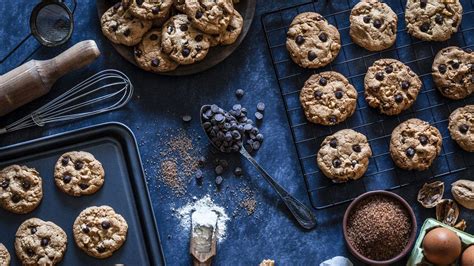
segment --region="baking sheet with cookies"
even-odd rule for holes
[[[459,107],[474,103],[473,95],[461,100],[454,100],[443,97],[434,84],[431,72],[433,61],[438,51],[449,46],[457,46],[463,49],[474,49],[474,2],[470,0],[461,0],[463,11],[462,21],[457,32],[448,41],[434,42],[422,41],[411,36],[406,30],[405,15],[406,0],[389,0],[383,1],[392,8],[398,18],[396,43],[391,47],[379,52],[371,52],[354,43],[350,35],[350,19],[351,9],[360,1],[352,0],[333,1],[325,0],[315,0],[263,14],[261,20],[275,72],[278,82],[308,193],[313,206],[318,210],[342,204],[367,191],[380,189],[391,190],[417,183],[421,183],[433,178],[441,178],[457,173],[468,178],[474,167],[474,155],[462,150],[451,138],[448,128],[449,115]],[[364,78],[369,67],[376,61],[385,58],[397,59],[408,66],[418,75],[422,83],[422,87],[414,104],[399,115],[388,116],[369,106],[364,96]],[[344,75],[358,92],[357,106],[353,115],[345,121],[333,126],[324,126],[311,123],[307,120],[300,102],[300,92],[307,79],[312,75],[325,71],[336,71]],[[337,28],[340,34],[340,51],[334,61],[326,66],[318,69],[305,69],[293,62],[286,46],[289,27],[295,17],[304,12],[316,12],[322,15],[329,23]],[[373,153],[366,173],[361,179],[341,184],[335,184],[321,172],[316,161],[317,153],[324,138],[348,127],[364,134],[367,138]],[[400,123],[411,118],[418,118],[428,122],[439,129],[442,136],[442,150],[430,168],[424,171],[407,171],[395,166],[389,151],[391,133]]]
[[[10,253],[13,265],[20,265],[14,249],[15,234],[21,223],[30,218],[35,217],[45,221],[51,221],[63,229],[67,235],[67,247],[61,265],[112,265],[116,264],[135,265],[158,265],[165,264],[157,229],[145,181],[140,158],[134,137],[130,130],[122,124],[114,123],[107,123],[96,126],[28,142],[0,149],[0,168],[14,164],[25,165],[38,171],[43,181],[43,198],[39,206],[29,214],[13,214],[0,208],[0,226],[2,230],[0,237],[0,242],[5,244]],[[76,245],[73,235],[73,225],[76,218],[87,207],[109,205],[119,214],[123,216],[128,225],[128,231],[125,242],[111,257],[104,259],[97,259],[89,256]],[[61,155],[70,151],[85,151],[93,154],[95,158],[101,162],[105,172],[105,182],[99,191],[91,195],[79,197],[73,197],[59,190],[56,186],[54,180],[54,167]]]

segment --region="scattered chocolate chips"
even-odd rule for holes
[[[182,55],[185,57],[188,57],[190,54],[190,49],[186,47],[184,47],[182,51]]]
[[[319,83],[322,87],[323,86],[327,85],[327,79],[323,77],[321,79],[320,77]]]
[[[446,73],[447,69],[447,66],[444,64],[440,64],[438,67],[438,71],[442,74]]]
[[[324,33],[322,33],[318,36],[319,38],[322,42],[326,42],[328,40],[328,36],[327,34],[323,32]]]
[[[186,122],[190,122],[192,119],[193,118],[189,115],[183,115],[182,118],[183,121]]]
[[[369,16],[364,16],[363,19],[364,23],[369,23],[371,19],[371,17]]]
[[[243,172],[242,168],[238,167],[237,166],[234,170],[234,174],[237,176],[242,176]]]
[[[415,151],[412,147],[408,147],[410,148],[407,148],[406,152],[405,152],[407,157],[411,158],[415,155]]]
[[[375,19],[373,22],[373,26],[378,29],[379,28],[382,26],[382,21],[378,19]]]
[[[106,220],[105,220],[101,222],[101,227],[106,230],[110,228],[111,226],[110,222]]]
[[[422,23],[424,24],[420,25],[420,30],[423,32],[427,32],[430,28],[430,24],[426,22],[427,23]]]
[[[375,74],[375,78],[380,81],[382,81],[384,78],[384,74],[382,72],[378,72]]]
[[[257,120],[262,120],[264,116],[261,112],[255,112],[255,114],[254,115]]]
[[[407,90],[410,86],[411,85],[409,81],[402,81],[401,84],[401,88],[405,90]]]
[[[398,103],[402,103],[403,101],[403,96],[400,94],[396,94],[394,97],[396,102]]]
[[[459,131],[463,134],[466,134],[469,129],[469,126],[465,124],[461,124],[459,127]]]
[[[160,60],[157,58],[155,58],[151,60],[151,66],[156,67],[158,67],[160,64]]]
[[[297,35],[295,39],[296,44],[300,45],[304,43],[305,42],[305,38],[301,35]]]
[[[311,61],[315,60],[317,58],[317,54],[313,51],[309,51],[308,54],[308,60]]]
[[[84,164],[82,161],[76,161],[74,165],[75,169],[77,170],[81,170],[83,168]]]
[[[335,139],[331,139],[329,143],[332,148],[336,148],[337,146],[337,140]]]
[[[340,167],[342,163],[340,159],[336,158],[337,159],[334,159],[332,163],[335,168],[339,168]]]
[[[441,14],[437,14],[435,17],[435,22],[440,25],[443,24],[444,19],[442,15]]]
[[[243,89],[238,89],[235,91],[235,95],[239,98],[243,97],[245,93]]]
[[[215,173],[218,175],[219,175],[223,174],[224,170],[225,169],[221,166],[223,165],[217,165],[215,169]]]
[[[63,166],[67,166],[70,160],[69,157],[64,157],[61,159],[61,163]]]
[[[10,181],[7,179],[6,179],[2,181],[0,185],[3,189],[5,189],[9,187],[9,185]]]
[[[419,139],[420,142],[424,147],[427,143],[428,145],[428,139],[426,135],[420,135],[418,139]]]
[[[215,182],[216,185],[219,186],[222,184],[223,180],[222,175],[221,177],[220,175],[216,177]]]
[[[361,148],[360,145],[356,144],[352,146],[353,151],[358,153],[361,152]]]
[[[45,247],[46,246],[49,244],[49,239],[47,238],[42,238],[41,241],[41,246]]]
[[[265,108],[265,104],[263,102],[259,102],[257,105],[257,110],[261,112],[264,112]]]

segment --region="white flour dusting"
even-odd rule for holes
[[[175,211],[174,215],[180,220],[180,224],[184,232],[189,232],[191,228],[191,219],[194,224],[198,224],[206,226],[211,226],[216,228],[216,236],[219,242],[222,242],[226,237],[227,222],[229,221],[229,217],[226,213],[224,208],[215,204],[209,195],[207,195],[202,198],[194,202],[191,202]]]

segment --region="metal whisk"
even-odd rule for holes
[[[43,126],[48,123],[73,120],[112,111],[122,107],[128,103],[133,94],[134,88],[129,78],[123,73],[114,69],[108,69],[97,73],[73,87],[73,88],[51,101],[30,114],[3,128],[0,128],[0,135],[6,133],[35,126]]]

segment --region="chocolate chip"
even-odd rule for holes
[[[218,165],[217,167],[216,165],[215,172],[217,175],[221,175],[224,171],[224,168],[220,165]]]
[[[3,189],[5,189],[9,187],[10,181],[7,179],[6,179],[2,181],[0,185]]]
[[[365,23],[369,23],[371,19],[371,17],[369,16],[365,16],[364,15],[363,20]]]
[[[33,234],[35,234],[37,232],[37,228],[35,227],[31,227],[30,229],[30,233]]]
[[[337,122],[337,118],[334,116],[330,116],[328,119],[329,122],[333,124],[335,124]]]
[[[258,111],[263,112],[265,109],[265,103],[261,102],[260,101],[257,105],[257,109]]]
[[[134,55],[138,58],[141,57],[142,53],[143,52],[139,49],[135,47],[134,51]]]
[[[396,94],[395,97],[394,96],[396,102],[399,103],[403,102],[403,96],[400,94]]]
[[[317,54],[313,51],[309,51],[308,54],[308,60],[311,61],[312,61],[317,58]]]
[[[465,124],[461,124],[459,127],[459,131],[463,134],[466,134],[469,129],[469,126]]]
[[[124,32],[124,34],[123,32],[124,36],[128,37],[130,35],[131,31],[128,27]]]
[[[64,157],[61,159],[61,163],[63,166],[67,166],[70,160],[69,157]]]
[[[415,154],[415,150],[411,147],[409,147],[406,151],[406,153],[405,151],[407,157],[412,158]]]
[[[152,9],[152,13],[156,15],[157,14],[160,12],[160,8],[158,5],[157,7],[153,7]]]
[[[384,74],[382,72],[378,72],[375,74],[375,78],[380,81],[382,81],[384,78]]]
[[[195,177],[197,181],[202,181],[203,175],[202,171],[198,169],[195,174]]]
[[[73,178],[69,175],[64,175],[63,178],[63,182],[67,184],[67,183],[71,183],[70,182],[72,179]]]
[[[335,92],[335,96],[337,99],[341,99],[343,97],[343,93],[342,90],[338,90]]]
[[[183,24],[180,26],[180,30],[184,32],[185,32],[189,29],[188,28],[187,24]]]
[[[352,160],[351,163],[351,164],[354,168],[358,163],[358,161],[356,160]]]
[[[11,198],[12,202],[14,203],[18,203],[21,199],[21,198],[18,194],[14,194]]]
[[[137,0],[135,1],[138,6],[141,6],[142,5],[144,0]]]
[[[217,176],[215,180],[215,184],[219,186],[222,184],[223,180],[222,176]]]
[[[361,152],[361,148],[360,145],[356,144],[352,146],[353,151],[358,153]]]
[[[420,6],[421,8],[425,8],[427,4],[428,0],[420,0]]]
[[[330,147],[335,148],[337,147],[337,140],[335,139],[331,139],[329,143]]]
[[[102,253],[106,251],[105,247],[101,246],[99,246],[95,249],[100,253]]]
[[[41,241],[41,246],[45,247],[46,246],[49,244],[49,239],[45,238],[42,238]]]
[[[174,26],[170,25],[169,25],[167,29],[167,33],[170,34],[174,31]]]
[[[110,222],[106,220],[102,221],[101,224],[102,228],[106,230],[110,228],[111,226]]]
[[[22,187],[24,190],[28,190],[31,186],[31,185],[30,181],[26,180],[25,179],[22,183]]]
[[[438,71],[442,74],[446,73],[447,69],[447,66],[444,64],[440,64],[438,67]]]
[[[237,166],[234,170],[234,174],[237,176],[242,176],[243,172],[242,168],[238,167]]]
[[[88,234],[90,232],[90,228],[86,226],[82,228],[82,232],[86,234]]]
[[[151,60],[151,65],[154,67],[158,67],[160,63],[160,60],[156,58],[155,58]]]
[[[420,135],[418,139],[419,139],[420,142],[424,147],[427,143],[428,145],[428,140],[427,136],[423,135]]]
[[[195,41],[200,42],[203,40],[203,35],[200,34],[195,37]]]
[[[27,255],[30,257],[34,256],[35,254],[34,250],[31,248],[27,248],[26,251]]]
[[[188,57],[190,54],[190,49],[186,47],[184,49],[183,47],[182,54],[184,57]]]
[[[389,65],[385,67],[385,71],[388,75],[389,74],[393,72],[393,67],[390,65]]]
[[[373,22],[373,26],[378,29],[379,28],[382,26],[382,21],[378,19],[375,19]]]
[[[235,30],[235,29],[232,25],[228,25],[226,29],[226,31],[231,32]]]
[[[263,115],[261,112],[256,112],[255,114],[255,118],[258,120],[262,120],[264,116]]]
[[[84,183],[82,183],[78,186],[83,190],[87,190],[85,189],[89,188],[89,185]]]
[[[195,18],[198,19],[202,18],[203,14],[201,11],[197,11],[195,15]]]
[[[324,93],[318,90],[317,89],[314,93],[315,100],[316,99],[321,99],[323,94]]]
[[[121,4],[123,3],[119,2],[117,3],[113,6],[114,10],[120,9],[119,8],[123,5]]]
[[[320,77],[319,83],[322,87],[323,86],[327,85],[327,79],[323,77],[321,79]]]
[[[454,69],[458,69],[460,65],[461,64],[457,61],[453,61],[451,64]]]
[[[235,95],[239,98],[243,97],[245,93],[243,89],[238,89],[235,91]]]
[[[305,42],[305,38],[301,35],[297,35],[295,39],[296,44],[300,45],[304,43]]]
[[[151,34],[149,37],[149,39],[153,41],[158,39],[158,35],[154,34]]]
[[[438,14],[437,14],[435,18],[435,22],[440,25],[443,23],[444,19],[442,15]]]
[[[328,40],[328,36],[327,34],[323,32],[323,34],[322,32],[319,36],[319,38],[322,42],[326,42]]]
[[[430,28],[430,24],[427,22],[425,23],[424,23],[421,25],[420,25],[419,29],[423,32],[427,32]]]
[[[334,159],[332,163],[335,168],[339,168],[340,167],[342,163],[340,159],[336,158],[337,159]]]
[[[75,169],[77,170],[81,170],[83,168],[84,164],[82,161],[76,161],[74,165]]]
[[[401,84],[401,88],[405,90],[407,90],[410,86],[411,85],[409,81],[402,81]]]
[[[116,32],[118,29],[119,25],[117,24],[115,24],[111,26],[110,29],[114,32]]]

